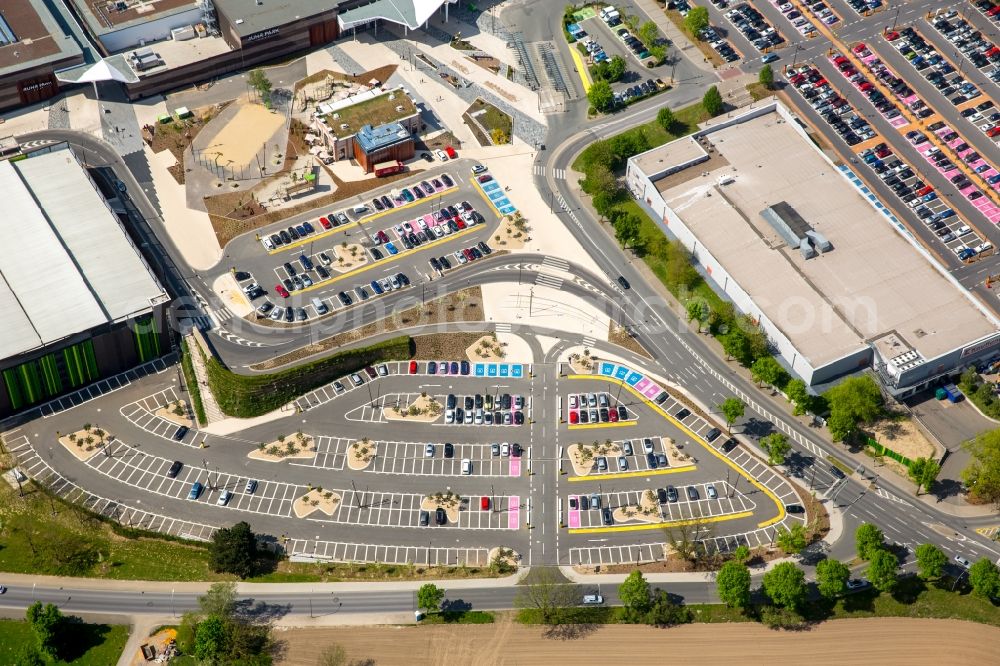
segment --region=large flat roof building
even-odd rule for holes
[[[1000,348],[1000,327],[995,319],[898,225],[881,203],[859,191],[843,171],[816,148],[783,104],[772,102],[733,118],[716,119],[701,131],[630,159],[626,176],[629,189],[654,212],[654,217],[689,249],[714,283],[744,312],[756,318],[791,369],[813,386],[865,367],[874,367],[892,392],[905,395]]]
[[[43,0],[4,0],[0,5],[0,109],[36,102],[51,97],[58,92],[58,84],[53,74],[56,70],[82,63],[84,59],[79,45],[61,30]]]
[[[164,352],[168,344],[161,324],[150,327],[153,339],[136,340],[147,334],[135,328],[162,317],[168,297],[91,178],[68,148],[14,162],[0,161],[0,191],[4,192],[5,215],[17,220],[18,242],[0,245],[0,306],[4,314],[3,334],[0,338],[0,366],[4,381],[0,383],[0,414],[57,394],[65,389],[145,360],[146,349],[137,349],[143,344]],[[80,346],[92,357],[93,367],[80,376],[57,351]],[[36,385],[36,378],[54,370],[55,375]],[[96,338],[111,336],[100,343]]]

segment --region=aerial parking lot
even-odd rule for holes
[[[489,173],[459,175],[455,170],[463,162],[451,161],[449,167],[394,183],[394,187],[375,192],[358,204],[316,213],[291,224],[285,221],[233,240],[227,248],[236,264],[234,274],[241,289],[254,309],[256,319],[283,325],[308,323],[341,310],[426,281],[462,267],[492,253],[491,241],[501,217],[516,210]]]

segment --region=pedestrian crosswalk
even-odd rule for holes
[[[547,256],[543,259],[542,265],[559,270],[568,272],[570,267],[568,262],[565,260],[557,257]]]
[[[556,289],[560,289],[563,283],[563,279],[541,273],[536,276],[535,284],[539,286],[544,286]]]
[[[564,180],[566,179],[566,173],[565,169],[551,169],[551,173],[555,179]],[[534,165],[533,170],[534,175],[546,176],[548,171],[547,167],[540,165]]]
[[[511,332],[512,328],[511,323],[497,323],[495,326],[495,333],[507,333]]]

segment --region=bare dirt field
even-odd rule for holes
[[[981,664],[994,663],[1000,641],[1000,628],[950,620],[890,618],[829,621],[802,632],[772,631],[758,624],[704,624],[662,629],[640,626],[602,625],[578,638],[567,640],[544,638],[544,628],[512,624],[508,616],[494,625],[440,625],[424,627],[362,627],[289,630],[278,635],[288,648],[283,658],[276,662],[282,666],[315,666],[321,651],[333,642],[342,645],[351,659],[371,658],[379,666],[415,666],[564,664],[605,666],[610,663],[647,664],[758,664],[770,666],[825,666],[860,665]]]

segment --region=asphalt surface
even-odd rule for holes
[[[667,97],[635,105],[626,112],[596,121],[580,132],[574,124],[559,123],[537,161],[546,174],[535,178],[540,190],[566,202],[561,216],[605,274],[590,284],[601,286],[601,296],[655,358],[652,364],[689,380],[684,383],[696,398],[713,405],[720,395],[739,393],[752,397],[747,419],[737,425],[756,438],[774,428],[790,433],[795,452],[786,466],[791,474],[807,480],[831,503],[844,508],[846,537],[835,543],[829,555],[848,560],[854,553],[850,535],[859,521],[874,521],[885,530],[888,538],[909,548],[927,541],[941,545],[950,554],[961,554],[972,559],[985,555],[994,558],[1000,553],[969,528],[989,523],[989,518],[964,520],[954,518],[925,503],[909,498],[906,490],[866,469],[839,483],[824,459],[841,453],[797,421],[780,417],[782,407],[744,381],[710,350],[700,336],[689,331],[685,323],[670,316],[655,288],[646,284],[627,256],[610,240],[570,183],[555,178],[554,170],[566,170],[575,154],[591,141],[653,118],[660,104],[682,105],[685,98],[697,99],[710,81],[698,80],[669,92]],[[154,231],[158,231],[156,212],[140,194],[146,185],[127,174],[123,163],[99,141],[71,133],[46,133],[21,139],[67,138],[109,161],[128,186],[138,212],[149,221]],[[64,606],[69,610],[148,609],[147,601],[132,593],[96,593],[80,597],[80,591],[47,591],[54,600],[65,594]],[[438,281],[437,289],[454,289],[477,280],[524,278],[524,266],[510,267],[494,261],[482,263],[478,270]],[[512,592],[507,589],[486,587],[481,591],[462,591],[478,608],[509,607]],[[362,593],[356,603],[372,610],[412,608],[412,595],[381,597],[376,593]],[[865,39],[882,28],[882,17],[868,21],[846,20],[839,33],[842,40]],[[217,345],[227,363],[259,356],[259,351],[225,343]],[[670,589],[693,601],[709,599],[711,586],[675,584]],[[794,54],[799,59],[821,56],[830,45],[815,38]],[[183,268],[175,272],[174,282],[185,280],[212,302],[203,282]],[[272,597],[274,603],[308,604],[308,594]],[[171,256],[178,256],[165,234],[163,242],[150,238],[150,244],[160,243],[164,250],[163,264],[169,264]],[[26,603],[25,589],[12,587],[3,603]],[[632,289],[621,294],[610,284],[620,273],[632,283]],[[915,2],[905,7],[905,14],[935,5],[929,2]],[[543,383],[533,387],[549,400],[555,388]],[[849,7],[834,6],[845,19],[851,16]],[[180,294],[190,293],[184,284],[172,284]],[[355,322],[365,321],[361,308]],[[908,77],[917,89],[918,77]],[[165,609],[165,597],[156,601]],[[553,474],[551,467],[538,472]],[[783,57],[793,52],[784,48]]]

